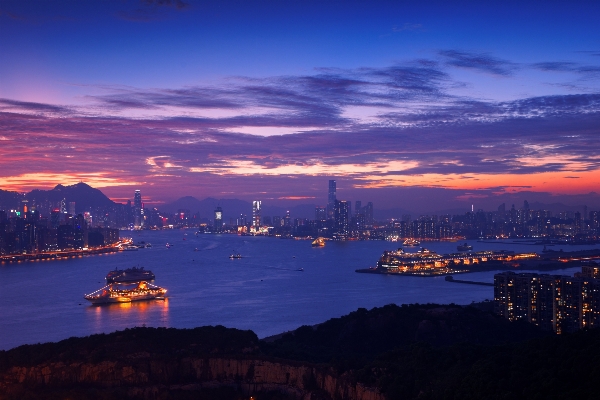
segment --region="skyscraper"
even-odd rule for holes
[[[336,181],[334,180],[329,180],[328,194],[327,213],[327,218],[330,219],[334,219],[335,217],[335,213],[336,191]]]
[[[214,228],[215,232],[219,232],[221,231],[223,226],[222,217],[223,217],[222,212],[222,208],[217,206],[214,212]]]
[[[372,202],[368,202],[366,206],[364,208],[365,222],[367,226],[372,226],[374,222],[373,208],[373,204]]]
[[[139,190],[135,190],[134,197],[134,226],[137,228],[141,228],[142,224],[142,202],[141,191]]]
[[[344,237],[348,235],[349,227],[349,202],[345,201],[339,201],[335,200],[335,216],[334,214],[335,221],[335,226],[336,232],[338,236]]]
[[[355,214],[359,214],[362,213],[362,204],[360,200],[357,200],[355,203]]]
[[[252,220],[252,226],[256,227],[260,227],[261,225],[261,201],[255,200],[257,201],[253,201]]]

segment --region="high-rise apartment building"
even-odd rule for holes
[[[368,226],[373,226],[374,222],[373,209],[373,203],[369,201],[365,207],[364,206],[365,224]]]
[[[496,274],[494,278],[494,307],[495,313],[512,321],[523,320],[534,324],[545,330],[552,330],[558,334],[575,331],[584,328],[600,326],[600,280],[589,276],[584,276],[585,272],[577,277],[529,273],[522,273],[518,274],[509,271]],[[594,272],[588,271],[590,275]]]
[[[341,237],[347,236],[349,231],[349,202],[345,201],[340,201],[336,200],[334,210],[335,226],[336,234]]]

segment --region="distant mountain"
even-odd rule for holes
[[[400,219],[404,215],[408,214],[411,215],[413,219],[419,216],[415,213],[409,210],[401,208],[383,209],[379,209],[375,207],[373,212],[375,221],[382,221],[387,220],[393,218]]]
[[[50,190],[43,190],[35,189],[25,195],[25,198],[31,202],[33,201],[37,204],[51,203],[54,204],[58,203],[64,198],[67,203],[71,202],[75,202],[76,212],[79,213],[90,209],[102,207],[109,207],[116,204],[111,200],[98,189],[93,188],[85,183],[81,182],[76,184],[67,186],[62,185],[58,185],[54,188]]]
[[[573,206],[569,206],[562,203],[549,203],[551,204],[537,202],[530,203],[530,210],[546,210],[550,211],[554,213],[563,212],[583,212],[584,205]],[[522,208],[522,204],[518,207],[515,205],[516,208]],[[509,207],[507,204],[507,211]]]
[[[217,206],[223,207],[224,221],[228,222],[228,218],[237,218],[241,213],[251,217],[252,209],[252,204],[246,201],[235,199],[223,199],[207,198],[200,200],[191,196],[185,196],[171,203],[168,203],[160,206],[159,210],[168,213],[176,213],[179,209],[188,210],[193,214],[199,213],[200,217],[211,219],[214,217],[214,211]]]
[[[17,209],[19,206],[20,201],[25,197],[17,192],[1,190],[0,188],[0,210],[4,210]]]
[[[201,218],[213,219],[215,208],[219,206],[223,209],[224,221],[228,223],[230,218],[236,218],[243,214],[250,218],[252,214],[252,203],[247,201],[236,199],[218,199],[209,197],[201,200],[191,196],[186,196],[172,202],[160,206],[159,210],[169,213],[175,213],[181,209],[188,210],[192,213],[198,213]],[[265,205],[263,201],[263,207],[261,211],[261,216],[284,216],[288,209],[292,218],[314,218],[315,205],[309,204],[303,204],[287,208],[276,206]]]

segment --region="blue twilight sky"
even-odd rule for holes
[[[477,201],[482,208],[493,208],[503,201],[553,197],[566,203],[600,205],[596,192],[600,182],[599,110],[600,106],[600,2],[554,2],[261,1],[126,0],[110,1],[0,1],[0,188],[19,191],[84,180],[118,200],[128,198],[135,188],[142,188],[149,202],[169,201],[184,195],[267,199],[274,202],[299,201],[324,203],[327,179],[337,178],[341,194],[350,199],[374,200],[386,208],[397,207],[419,210],[465,206]],[[437,201],[423,202],[433,192]]]

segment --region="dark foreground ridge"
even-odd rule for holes
[[[596,379],[600,362],[600,330],[582,331],[571,335],[557,336],[542,332],[527,323],[511,322],[493,315],[483,306],[429,305],[389,306],[369,310],[360,309],[344,317],[332,319],[314,327],[304,326],[294,331],[261,341],[253,332],[226,328],[221,326],[190,329],[138,328],[51,343],[23,346],[0,353],[0,399],[73,399],[77,398],[96,399],[249,399],[342,399],[363,400],[406,399],[521,399],[595,398],[597,394]]]

